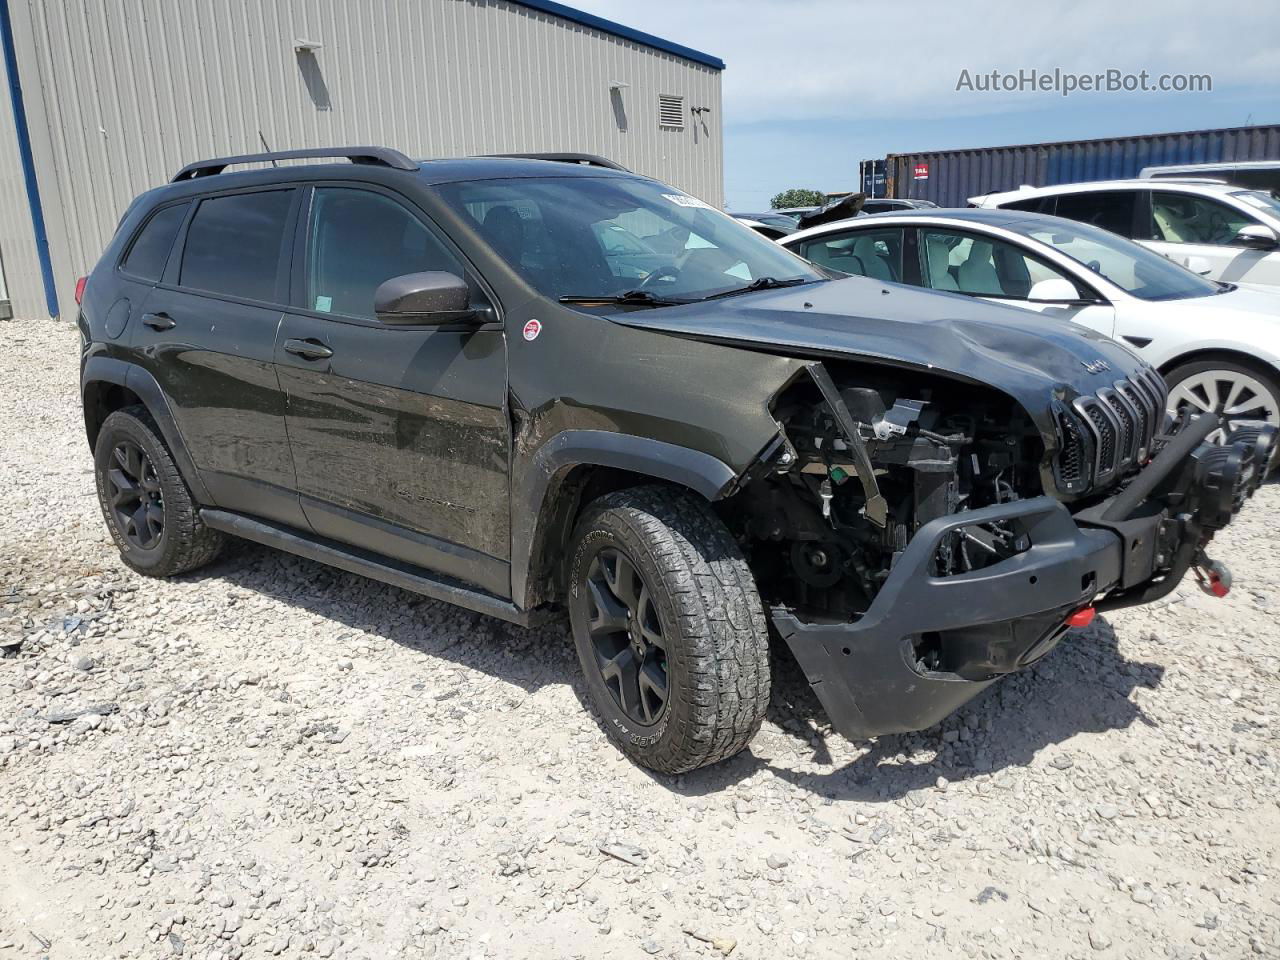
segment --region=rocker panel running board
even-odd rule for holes
[[[530,611],[519,609],[512,603],[463,583],[399,561],[366,553],[355,548],[229,511],[207,508],[200,511],[201,520],[211,528],[323,563],[422,595],[523,626],[537,625],[547,619],[544,610]]]

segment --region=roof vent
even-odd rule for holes
[[[684,127],[684,98],[679,96],[659,95],[659,126],[680,129]]]

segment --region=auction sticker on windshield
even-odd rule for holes
[[[686,207],[713,209],[709,204],[696,198],[684,195],[670,194],[662,194],[664,198],[679,206]]]

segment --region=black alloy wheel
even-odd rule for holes
[[[636,763],[663,774],[680,774],[738,754],[758,730],[770,699],[769,632],[754,578],[734,538],[707,500],[689,491],[657,484],[622,489],[599,497],[584,507],[575,527],[564,576],[573,641],[584,674],[585,692],[606,734]]]
[[[662,719],[668,700],[667,643],[652,594],[635,564],[619,549],[607,548],[600,551],[591,562],[586,579],[589,601],[588,629],[597,667],[606,687],[623,713],[636,724],[650,726]]]
[[[164,506],[160,480],[155,466],[144,450],[131,440],[123,439],[113,447],[107,478],[109,504],[119,529],[132,545],[144,550],[151,550],[159,544],[164,532]]]
[[[96,494],[108,529],[124,563],[137,572],[151,577],[168,577],[203,567],[218,556],[226,539],[222,532],[206,527],[200,519],[199,508],[147,408],[137,405],[113,411],[102,422],[94,442],[94,470]]]

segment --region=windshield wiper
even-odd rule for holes
[[[688,304],[695,301],[685,299],[663,298],[643,290],[634,290],[615,295],[578,295],[560,296],[559,303],[575,305],[618,305],[656,307]]]
[[[784,288],[811,282],[815,282],[813,278],[803,277],[798,277],[782,279],[766,276],[761,277],[742,287],[734,288],[704,297],[703,300],[710,300],[734,296],[760,290]]]

